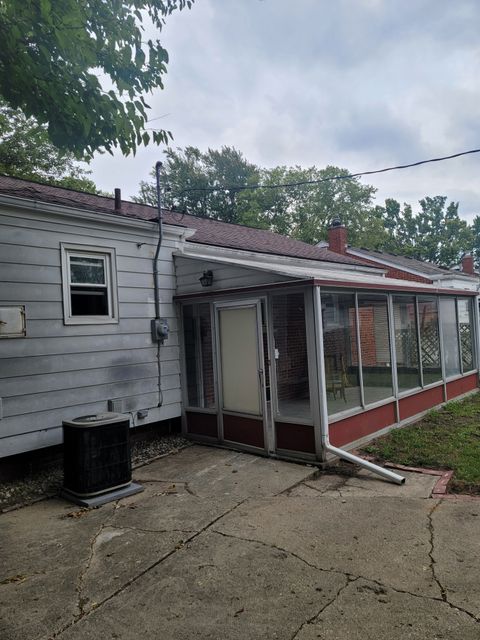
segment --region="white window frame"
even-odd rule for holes
[[[114,248],[109,248],[61,243],[62,284],[64,319],[64,325],[81,325],[114,324],[119,323],[118,312],[118,302],[116,268],[116,256]],[[72,315],[71,300],[70,257],[76,257],[102,259],[104,263],[105,285],[87,285],[93,287],[107,287],[108,314],[100,316],[90,315]]]

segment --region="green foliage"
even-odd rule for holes
[[[83,168],[76,160],[71,152],[61,151],[51,143],[45,126],[38,123],[33,117],[27,118],[21,110],[11,108],[0,100],[0,173],[26,179],[35,180],[72,189],[95,193],[99,193],[95,184],[88,176],[91,172]]]
[[[51,142],[60,149],[72,151],[77,157],[91,156],[97,149],[111,151],[118,146],[125,155],[135,151],[138,145],[148,145],[150,141],[167,143],[172,134],[162,130],[146,131],[148,105],[143,95],[157,88],[162,88],[169,55],[156,38],[144,41],[145,21],[149,21],[159,34],[167,16],[176,9],[190,8],[194,0],[40,0],[33,2],[13,0],[0,0],[0,94],[12,107],[21,109],[26,115],[35,117],[39,123],[46,124]],[[106,77],[103,84],[98,80],[101,73]]]
[[[349,245],[382,250],[423,260],[446,267],[457,266],[464,252],[474,249],[480,262],[480,216],[476,217],[472,226],[458,216],[458,203],[450,202],[443,196],[426,197],[419,201],[420,209],[415,213],[410,205],[388,198],[383,206],[375,205],[374,200],[376,189],[372,186],[361,182],[359,178],[334,180],[330,178],[349,175],[348,170],[328,165],[325,169],[279,166],[272,168],[261,168],[247,161],[242,153],[230,147],[202,152],[196,147],[189,146],[184,149],[167,149],[163,179],[170,189],[166,194],[166,203],[192,214],[267,229],[313,244],[327,238],[327,230],[332,220],[338,218],[347,226]],[[156,187],[154,182],[141,182],[136,201],[156,205]],[[209,189],[215,187],[232,186],[228,191]],[[268,187],[292,183],[297,186],[274,188]],[[241,189],[250,185],[262,185],[256,189]]]
[[[364,449],[379,459],[414,466],[455,470],[449,490],[456,492],[470,492],[480,494],[480,393],[467,399],[448,403],[441,411],[432,411],[418,423],[392,432],[378,439]]]
[[[471,227],[472,235],[473,233],[473,251],[475,259],[477,265],[480,265],[480,217],[478,214],[473,220]]]
[[[253,205],[253,192],[234,189],[227,191],[203,191],[203,189],[217,185],[233,185],[239,187],[258,183],[260,176],[258,168],[244,159],[243,155],[233,148],[224,146],[220,151],[209,149],[204,153],[194,147],[187,147],[183,150],[165,150],[166,160],[163,173],[163,178],[169,189],[167,195],[170,205],[202,217],[212,217],[229,222],[250,224],[254,226],[262,226],[260,210]],[[154,182],[140,182],[140,192],[135,201],[156,205],[156,187]],[[151,177],[155,176],[154,169]]]
[[[358,178],[343,180],[332,180],[316,184],[285,188],[278,190],[277,199],[274,215],[270,214],[273,230],[287,233],[300,240],[310,243],[315,243],[326,239],[328,227],[334,218],[339,218],[348,227],[349,241],[352,245],[363,246],[368,244],[374,248],[380,243],[384,232],[377,210],[373,205],[373,198],[376,190],[373,186],[362,184]],[[274,174],[270,176],[271,170],[266,170],[266,176],[270,184],[279,179],[281,183],[290,183],[322,180],[341,175],[348,175],[348,170],[329,165],[323,169],[312,167],[305,169],[297,166],[292,168],[278,167],[273,170]],[[287,226],[284,220],[280,221],[281,212],[286,212]],[[260,189],[259,197],[263,197]]]
[[[194,215],[205,216],[272,230],[312,243],[326,238],[326,227],[337,215],[348,225],[351,242],[365,244],[370,241],[377,245],[385,234],[378,208],[372,206],[374,187],[362,184],[358,179],[327,182],[312,186],[305,185],[295,187],[268,189],[269,185],[317,180],[336,175],[346,175],[346,170],[330,166],[324,169],[279,166],[271,169],[261,168],[247,161],[239,151],[230,147],[223,147],[218,151],[210,149],[204,153],[194,147],[187,147],[183,150],[167,149],[163,178],[169,189],[167,196],[169,203]],[[136,201],[155,205],[156,201],[155,183],[142,182]],[[205,191],[201,189],[217,186],[233,186],[229,191]],[[241,189],[257,183],[265,187],[258,189]]]
[[[385,200],[384,214],[385,226],[388,236],[382,248],[385,250],[423,260],[446,267],[451,267],[458,264],[463,253],[472,250],[474,246],[474,228],[470,227],[467,222],[461,219],[458,214],[458,203],[450,202],[447,206],[447,198],[443,196],[426,197],[419,201],[420,209],[415,215],[410,205],[405,204],[402,211],[400,203],[392,199]]]

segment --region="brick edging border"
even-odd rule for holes
[[[435,498],[456,498],[461,496],[447,494],[448,484],[454,473],[452,470],[439,470],[424,468],[408,466],[400,464],[388,462],[385,462],[383,466],[388,468],[419,473],[426,475],[438,476],[438,479],[434,486],[430,497]],[[360,456],[368,461],[375,462],[375,456]],[[463,496],[467,498],[472,496]]]
[[[431,497],[447,497],[447,492],[448,484],[454,473],[453,471],[438,470],[423,468],[406,466],[404,465],[386,462],[385,467],[401,470],[415,472],[427,475],[437,476],[438,478],[432,490]]]

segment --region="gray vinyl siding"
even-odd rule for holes
[[[61,420],[107,410],[108,400],[123,399],[123,411],[130,414],[133,426],[181,416],[178,320],[172,299],[175,292],[175,277],[172,252],[178,249],[178,242],[167,234],[160,255],[161,314],[168,318],[171,330],[168,341],[160,347],[152,342],[149,322],[154,316],[152,261],[156,246],[156,225],[140,221],[133,226],[118,225],[113,217],[98,214],[98,220],[84,219],[79,215],[29,211],[0,205],[0,305],[26,305],[26,338],[5,338],[0,340],[0,395],[3,406],[3,416],[0,420],[0,457],[61,443],[62,437]],[[65,325],[63,317],[61,254],[60,243],[74,244],[115,249],[118,290],[119,322],[113,324]],[[158,349],[160,358],[163,404],[159,408]],[[135,413],[141,409],[148,409],[148,418],[139,421]]]
[[[179,256],[174,257],[177,282],[177,295],[206,292],[227,289],[247,287],[291,280],[290,278],[258,270],[241,267]],[[206,270],[211,270],[213,274],[213,285],[207,289],[202,287],[199,279]]]

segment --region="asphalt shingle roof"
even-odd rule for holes
[[[273,232],[172,211],[166,209],[163,213],[163,220],[167,224],[196,229],[196,233],[187,241],[203,244],[256,252],[344,264],[365,266],[360,260],[333,252],[326,248],[317,247]],[[93,212],[106,213],[153,221],[157,219],[157,211],[155,207],[122,200],[121,211],[116,211],[114,198],[102,196],[0,175],[0,193],[17,197],[48,203],[74,207]]]
[[[453,275],[463,277],[475,277],[460,271],[452,269],[444,268],[434,264],[405,256],[363,248],[352,247],[353,250],[365,256],[365,258],[375,260],[381,262],[384,260],[388,262],[396,265],[400,268],[413,270],[425,275],[425,277],[440,275]]]

